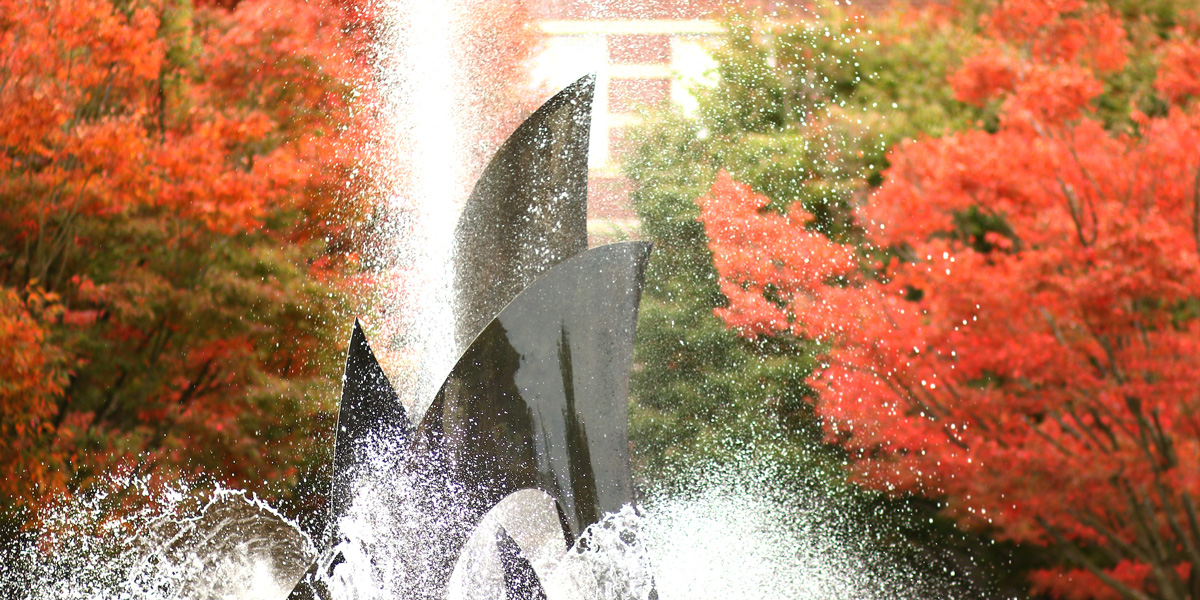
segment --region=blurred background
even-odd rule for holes
[[[856,539],[892,568],[945,582],[923,597],[1200,599],[1200,98],[1200,11],[1192,0],[1023,0],[718,2],[542,0],[420,3],[403,0],[0,0],[0,548],[43,535],[51,508],[101,495],[100,514],[135,513],[154,489],[245,489],[310,529],[322,519],[345,343],[354,317],[361,317],[410,410],[435,391],[439,313],[438,254],[474,181],[499,143],[543,100],[586,73],[597,74],[589,172],[589,236],[594,244],[637,238],[655,242],[640,319],[630,412],[635,478],[647,503],[678,519],[692,518],[666,498],[701,498],[715,486],[742,486],[776,503],[769,521],[837,514],[832,529],[800,530],[745,523],[748,537]],[[857,591],[822,596],[785,577],[797,597],[860,597]]]

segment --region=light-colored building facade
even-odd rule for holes
[[[659,0],[634,7],[620,2],[572,2],[568,0],[544,0],[537,11],[543,42],[531,68],[532,83],[544,94],[563,87],[587,73],[596,73],[596,85],[590,153],[589,228],[600,238],[620,237],[636,227],[636,219],[629,202],[630,182],[620,174],[620,162],[630,127],[636,125],[648,109],[672,104],[686,113],[695,109],[695,102],[688,90],[711,81],[713,64],[710,53],[722,30],[718,21],[709,18],[710,10],[700,3]]]
[[[533,0],[532,8],[543,36],[543,45],[532,66],[532,81],[542,96],[562,88],[587,73],[597,73],[597,85],[590,152],[589,227],[603,239],[615,239],[636,229],[636,218],[629,201],[630,182],[621,176],[620,163],[629,127],[636,124],[648,108],[672,103],[685,114],[695,109],[695,101],[689,91],[699,85],[710,85],[716,79],[711,52],[719,42],[723,30],[719,16],[730,0]],[[803,0],[739,0],[743,9],[752,6],[769,14],[781,7],[803,4]],[[881,10],[897,0],[853,0],[853,6],[869,12]],[[921,4],[931,0],[903,0],[907,4]]]

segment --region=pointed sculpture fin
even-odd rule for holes
[[[330,502],[330,529],[334,530],[338,518],[344,515],[352,499],[354,478],[359,475],[355,470],[368,453],[385,451],[386,447],[403,448],[408,445],[410,425],[399,398],[377,360],[356,318],[348,350],[336,434]]]
[[[504,576],[505,600],[546,600],[546,595],[542,585],[531,563],[522,554],[518,545],[502,526],[498,532],[497,541],[497,552],[499,556]]]
[[[338,520],[345,515],[353,500],[355,478],[365,474],[359,471],[364,466],[369,466],[369,457],[374,453],[384,453],[408,447],[411,427],[399,398],[371,349],[359,321],[355,319],[347,353],[336,432],[328,519],[324,537],[315,541],[318,553],[323,554],[339,542]],[[309,567],[288,596],[288,600],[312,600],[328,598],[328,593],[319,577],[319,570],[327,567],[319,556]],[[339,557],[323,556],[336,562]]]
[[[541,273],[587,248],[587,188],[589,135],[595,76],[585,76],[550,99],[518,127],[496,153],[479,180],[463,210],[454,235],[456,322],[454,357],[458,355],[500,311]]]

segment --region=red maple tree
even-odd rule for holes
[[[115,469],[163,478],[204,477],[265,494],[280,496],[328,448],[336,391],[346,307],[375,281],[361,258],[381,222],[380,189],[404,180],[380,182],[375,162],[393,156],[379,151],[382,103],[376,79],[377,41],[385,33],[379,4],[354,0],[48,0],[0,0],[0,459],[0,521],[26,519],[47,498],[75,492]],[[524,113],[520,70],[534,43],[529,14],[522,5],[488,2],[463,15],[461,45],[475,83],[512,82],[511,86],[475,84],[470,109],[503,117],[481,120],[479,136],[498,143]],[[390,282],[400,286],[405,275],[392,273]]]
[[[1200,49],[1196,31],[1180,28],[1160,48],[1156,88],[1170,108],[1152,116],[1133,111],[1131,131],[1109,131],[1094,115],[1093,102],[1104,90],[1102,76],[1124,67],[1128,46],[1121,21],[1103,7],[1078,0],[1007,0],[985,17],[986,44],[951,79],[962,102],[1002,102],[1000,127],[907,142],[892,150],[885,183],[855,215],[869,241],[861,247],[838,244],[811,230],[812,217],[795,205],[786,215],[767,210],[768,200],[723,172],[708,195],[698,199],[728,306],[716,313],[745,336],[793,335],[817,340],[826,350],[810,382],[821,394],[816,406],[830,438],[850,450],[860,481],[897,493],[917,493],[945,499],[947,511],[966,525],[993,528],[1001,538],[1059,547],[1071,563],[1034,574],[1035,588],[1062,598],[1200,598],[1200,307]]]
[[[323,321],[337,305],[331,284],[356,263],[354,232],[371,206],[351,176],[370,125],[352,105],[363,91],[369,94],[365,9],[351,2],[248,2],[202,5],[166,0],[0,1],[0,458],[0,517],[78,489],[117,466],[165,477],[197,474],[271,493],[265,481],[294,482],[331,398],[325,380],[336,373],[331,335]]]

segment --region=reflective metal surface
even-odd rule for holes
[[[487,512],[463,546],[450,578],[446,600],[507,600],[511,598],[537,598],[545,595],[543,584],[554,572],[568,550],[563,534],[556,500],[541,490],[525,489],[509,495]]]
[[[637,310],[649,243],[629,242],[597,248],[568,260],[536,280],[485,328],[456,365],[413,437],[412,461],[442,500],[429,503],[463,525],[462,534],[449,536],[429,551],[440,556],[447,578],[464,540],[483,514],[511,492],[527,488],[543,489],[558,501],[565,533],[571,541],[606,512],[615,511],[633,499],[627,435],[627,396]]]
[[[632,501],[627,425],[628,381],[636,320],[649,244],[629,241],[586,251],[587,146],[594,78],[589,75],[556,95],[516,130],[489,165],[468,202],[455,233],[456,268],[455,347],[465,349],[417,428],[412,430],[398,398],[376,360],[356,320],[348,354],[336,440],[331,501],[331,525],[345,514],[353,499],[351,488],[371,453],[389,449],[417,501],[417,526],[425,528],[406,587],[406,597],[443,598],[465,543],[496,503],[520,490],[541,490],[554,499],[565,543],[571,544],[592,522]],[[532,567],[502,527],[497,544],[509,598],[544,598]],[[290,598],[327,597],[317,572],[337,565],[337,557],[328,556],[311,567]]]
[[[522,554],[518,545],[502,527],[497,538],[497,551],[499,555],[503,570],[506,600],[546,600],[545,591],[531,563]]]
[[[595,78],[589,74],[548,100],[505,141],[485,170],[464,207],[455,234],[456,354],[461,352],[500,311],[541,273],[587,248],[587,168],[592,99],[595,85]]]
[[[368,344],[360,322],[356,319],[353,326],[342,383],[342,391],[335,437],[329,518],[323,536],[315,540],[318,552],[324,554],[342,538],[337,529],[338,519],[345,515],[353,499],[353,482],[361,475],[360,470],[370,464],[369,456],[402,451],[408,447],[411,427],[399,398]],[[303,600],[329,597],[318,576],[318,569],[332,566],[319,560],[312,563],[302,575],[297,575],[289,600]],[[324,556],[327,562],[337,563],[338,557]]]

